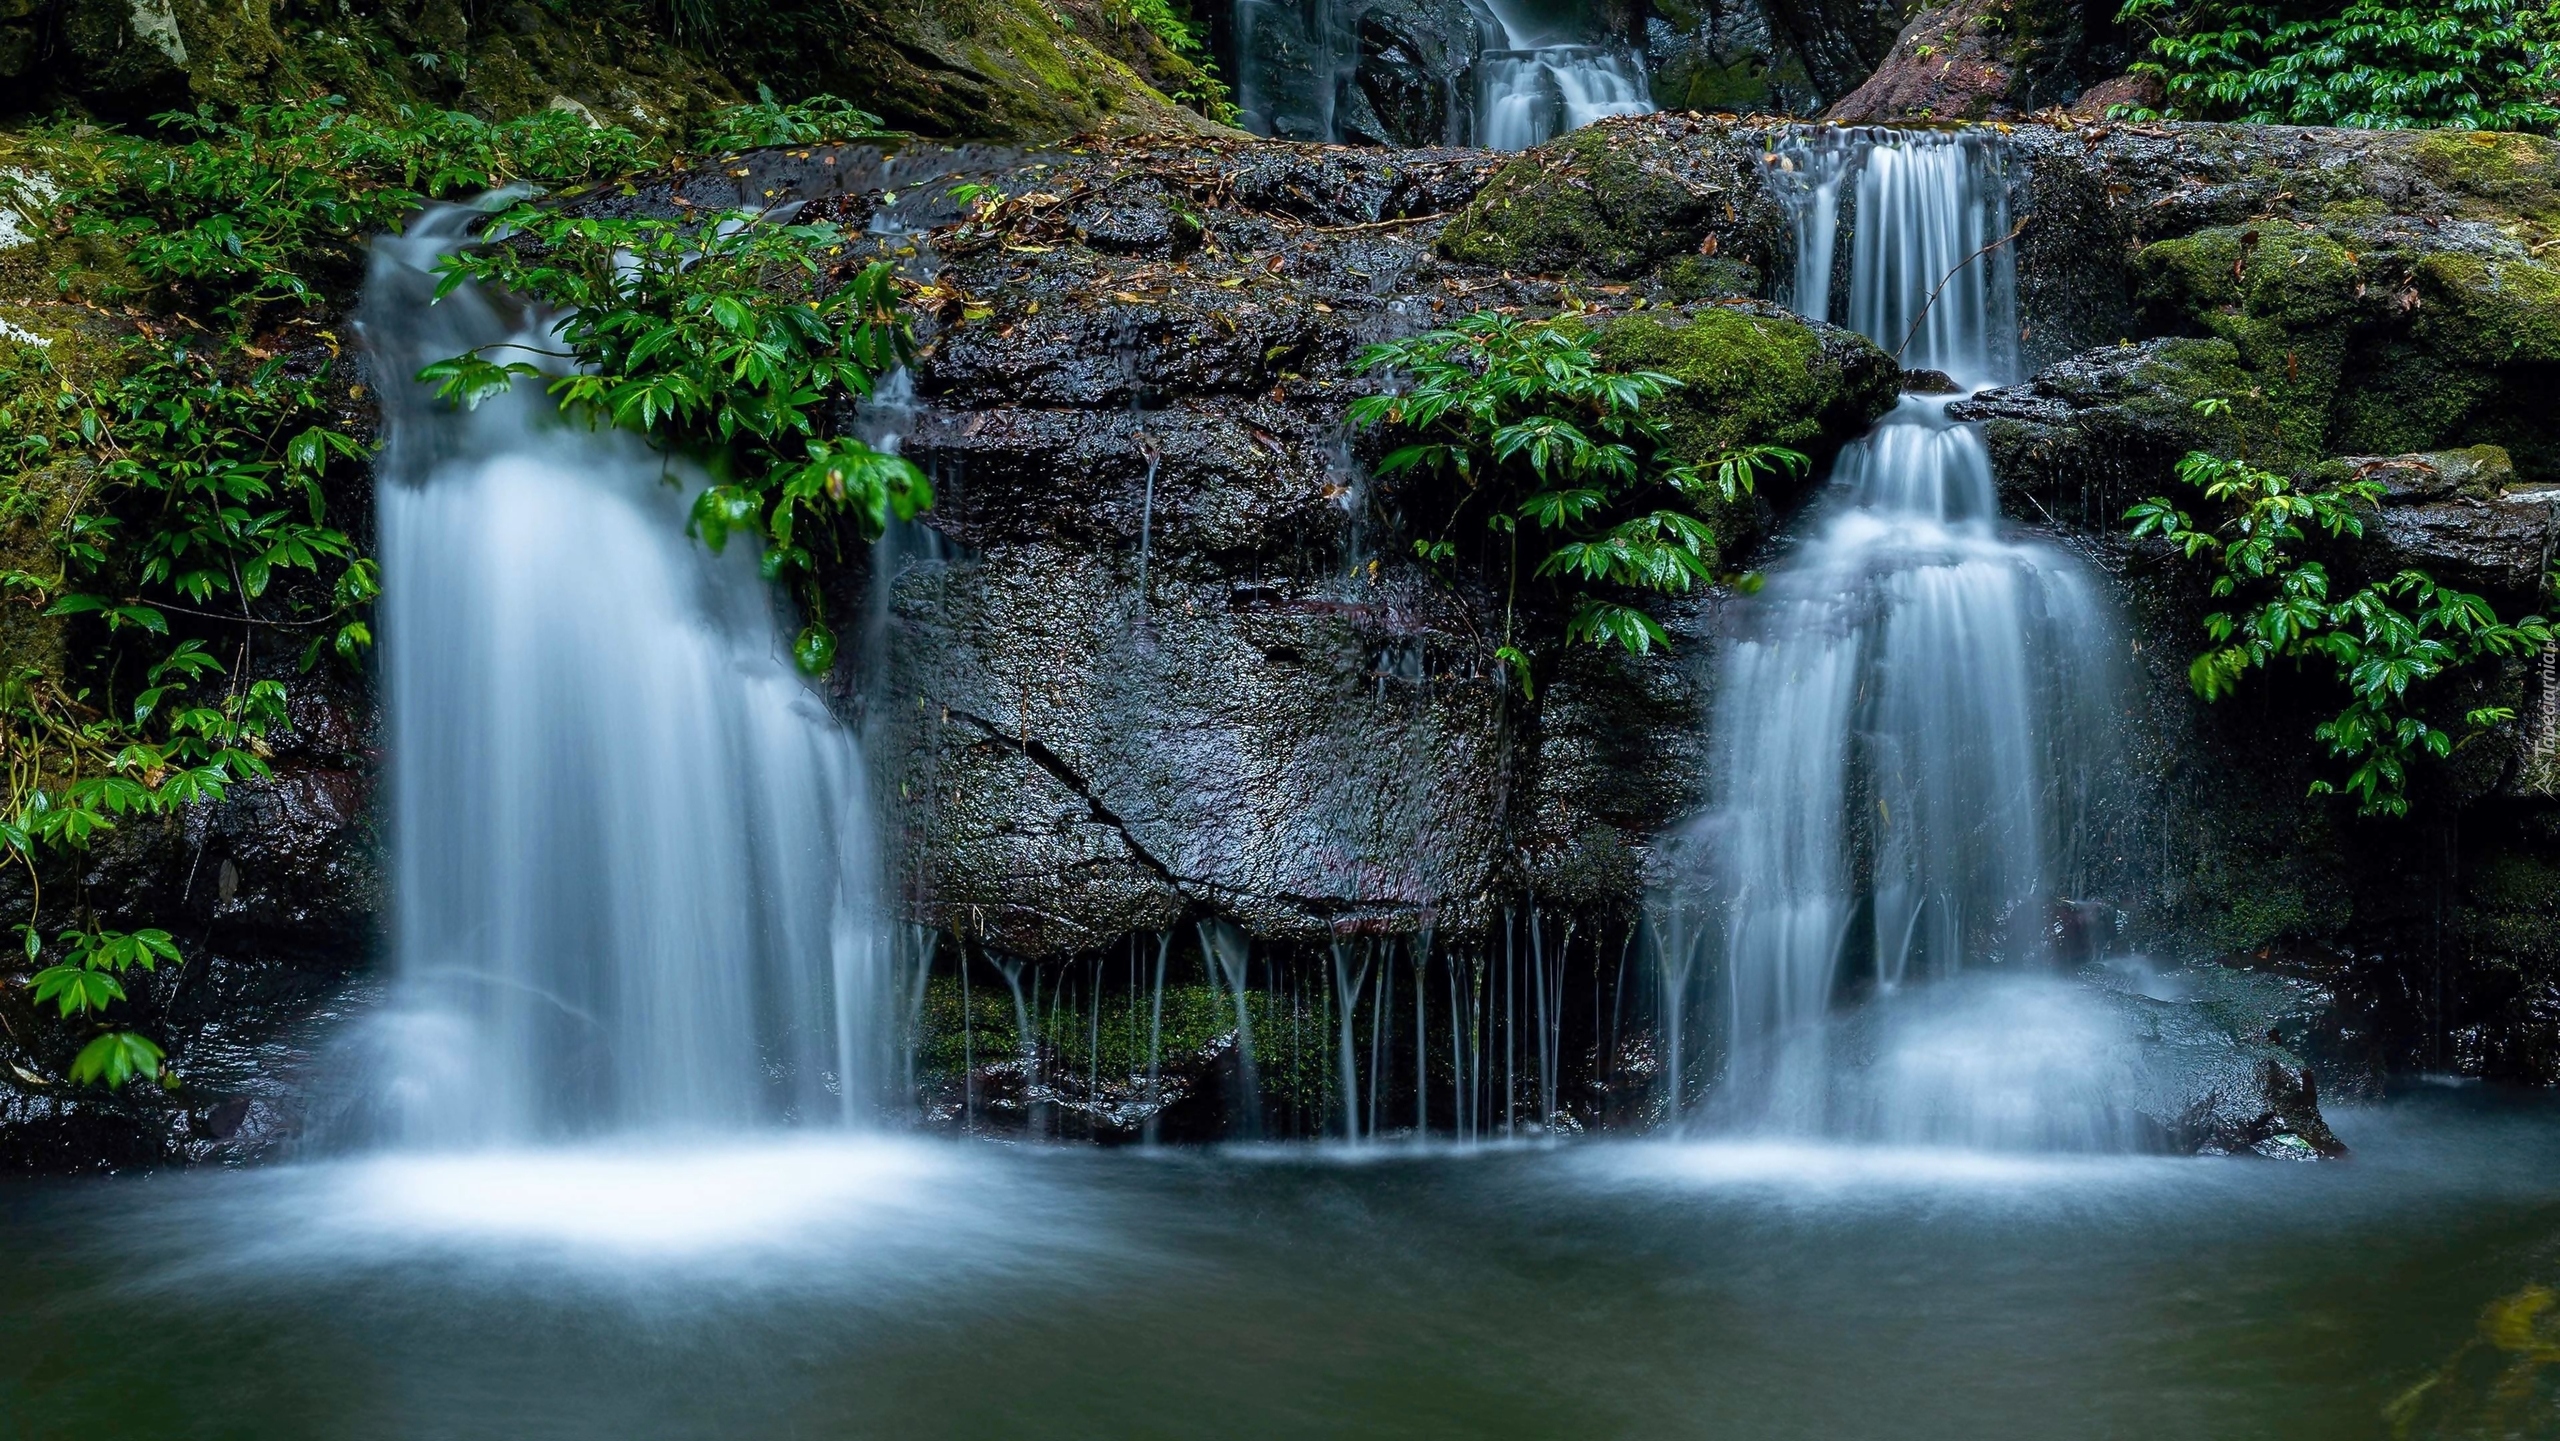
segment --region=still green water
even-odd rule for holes
[[[2560,1108],[2472,1093],[2437,1093],[2336,1118],[2358,1155],[2346,1164],[2013,1157],[1768,1145],[1613,1142],[1462,1153],[1304,1148],[1139,1154],[913,1142],[729,1144],[657,1152],[335,1162],[244,1173],[0,1185],[0,1438],[940,1438],[1107,1437],[2358,1438],[2390,1435],[2384,1408],[2462,1349],[2488,1306],[2560,1270]]]

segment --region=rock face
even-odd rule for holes
[[[2361,542],[2319,548],[2342,585],[2416,568],[2486,596],[2506,618],[2549,609],[2551,395],[2560,376],[2560,274],[2544,256],[2560,222],[2560,158],[2538,137],[2240,127],[2104,125],[2017,130],[2022,211],[2035,214],[2020,256],[2025,349],[2040,369],[2026,384],[1965,402],[1959,413],[1983,421],[2012,510],[2080,534],[2126,576],[2153,708],[2144,725],[2159,861],[2151,914],[2168,918],[2163,943],[2269,958],[2321,976],[2356,1020],[2353,1067],[2433,1066],[2538,1081],[2557,1080],[2549,961],[2560,949],[2541,895],[2560,828],[2548,807],[2560,739],[2551,656],[2447,679],[2428,705],[2458,735],[2467,709],[2502,705],[2519,718],[2480,733],[2419,780],[2419,812],[2402,824],[2360,819],[2304,792],[2328,770],[2307,728],[2342,702],[2319,676],[2273,677],[2257,693],[2207,708],[2186,696],[2180,668],[2204,643],[2198,617],[2214,607],[2193,567],[2123,540],[2121,514],[2134,499],[2178,492],[2170,469],[2187,450],[2208,449],[2314,479],[2368,474],[2387,488]]]
[[[1657,0],[1647,21],[1645,44],[1652,94],[1659,108],[1669,111],[1811,114],[1821,105],[1801,59],[1781,40],[1757,0]]]
[[[266,0],[231,5],[200,0],[68,0],[0,6],[0,116],[44,114],[64,105],[117,119],[140,120],[158,111],[336,93],[373,108],[421,102],[498,118],[558,104],[650,133],[705,107],[751,98],[760,79],[789,96],[824,90],[852,98],[895,124],[935,133],[1054,138],[1114,117],[1138,125],[1187,122],[1164,96],[1200,87],[1203,70],[1123,11],[1075,0],[962,0],[930,7],[849,6],[782,0],[717,38],[668,24],[655,8],[617,14],[611,23],[569,23],[529,0],[480,8],[450,0],[399,0],[341,10],[318,22]]]
[[[2115,19],[2115,7],[2070,0],[1956,0],[1919,10],[1857,89],[1832,101],[1823,118],[1857,124],[2011,118],[2058,105],[2091,119],[2104,119],[2109,104],[2139,101],[2142,92],[2118,75],[2139,53],[2138,39]]]
[[[1475,63],[1482,50],[1500,44],[1501,28],[1490,12],[1467,0],[1361,0],[1357,3],[1282,5],[1266,0],[1241,0],[1230,9],[1239,123],[1254,133],[1290,139],[1410,147],[1469,143],[1475,126]]]
[[[1001,248],[955,248],[940,284],[967,293],[981,314],[937,335],[914,373],[922,408],[904,447],[944,478],[933,526],[959,555],[906,567],[895,583],[889,672],[875,693],[875,735],[909,819],[903,846],[914,916],[1016,957],[1064,958],[1206,913],[1263,940],[1312,945],[1346,934],[1477,934],[1530,884],[1549,905],[1631,906],[1642,839],[1692,796],[1695,775],[1659,765],[1697,713],[1686,671],[1662,660],[1571,656],[1527,698],[1505,686],[1491,654],[1503,602],[1470,567],[1438,577],[1410,557],[1422,499],[1364,479],[1372,438],[1345,433],[1342,407],[1376,383],[1355,368],[1362,345],[1491,303],[1554,308],[1568,293],[1558,281],[1510,279],[1478,262],[1501,159],[1472,153],[1311,151],[1266,145],[1188,159],[1125,149],[1026,177],[1056,199]],[[1659,365],[1688,382],[1675,438],[1704,458],[1739,443],[1781,443],[1820,453],[1859,432],[1894,399],[1895,371],[1869,344],[1763,306],[1683,308],[1681,284],[1617,253],[1609,273],[1631,277],[1582,311],[1604,356]],[[1718,214],[1674,178],[1662,182],[1693,224]],[[1748,505],[1717,522],[1739,544],[1765,524]],[[1748,172],[1726,164],[1722,181],[1739,196]]]

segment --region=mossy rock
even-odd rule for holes
[[[2456,212],[2466,219],[2521,221],[2540,232],[2527,241],[2534,244],[2560,231],[2560,150],[2549,137],[2511,133],[2446,131],[2427,133],[2415,143],[2414,156],[2420,170],[2456,199]]]
[[[1500,170],[1444,229],[1437,244],[1443,257],[1517,272],[1622,279],[1642,277],[1678,258],[1697,256],[1712,234],[1717,240],[1709,253],[1762,274],[1784,253],[1784,221],[1752,172],[1761,149],[1753,131],[1675,121],[1664,125],[1596,123],[1529,152]]]
[[[1819,456],[1864,431],[1897,402],[1900,372],[1890,359],[1863,337],[1758,306],[1705,306],[1689,312],[1640,312],[1596,326],[1590,343],[1605,369],[1660,371],[1681,384],[1652,408],[1665,425],[1672,451],[1685,462],[1706,466],[1737,446],[1771,443]],[[1757,506],[1748,501],[1711,508],[1710,520],[1729,545],[1757,538],[1764,528]]]
[[[563,0],[511,0],[470,13],[458,0],[382,0],[309,15],[266,0],[62,0],[63,53],[49,61],[31,37],[42,14],[16,18],[0,7],[0,112],[39,113],[66,104],[104,118],[135,122],[159,110],[337,93],[363,111],[427,104],[501,120],[558,104],[598,120],[658,133],[767,83],[787,97],[829,90],[920,133],[993,138],[1058,138],[1119,117],[1147,127],[1206,124],[1167,100],[1157,85],[1197,85],[1201,72],[1147,29],[1090,0],[950,0],[932,7],[866,7],[826,0],[760,0],[751,10],[720,0],[718,50],[670,36],[658,5],[625,0],[574,9]]]
[[[2380,307],[2357,254],[2327,232],[2282,220],[2245,227],[2221,227],[2147,246],[2136,259],[2138,298],[2167,329],[2195,329],[2229,342],[2256,379],[2256,390],[2274,409],[2286,453],[2304,459],[2322,454],[2353,327]]]

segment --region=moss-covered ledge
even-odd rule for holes
[[[1855,333],[1806,321],[1768,304],[1743,304],[1638,312],[1593,326],[1593,352],[1609,370],[1658,370],[1681,384],[1654,407],[1681,459],[1704,466],[1738,445],[1784,445],[1820,460],[1863,432],[1897,402],[1901,371],[1879,348]],[[1763,501],[1784,501],[1787,491],[1707,507],[1727,561],[1767,534],[1771,510]]]

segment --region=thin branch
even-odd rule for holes
[[[1945,286],[1968,266],[1993,250],[2016,239],[2033,219],[2031,214],[2021,218],[2008,234],[1985,244],[1948,271],[1931,291],[1913,321],[1911,326],[1891,357],[1897,364]]]

